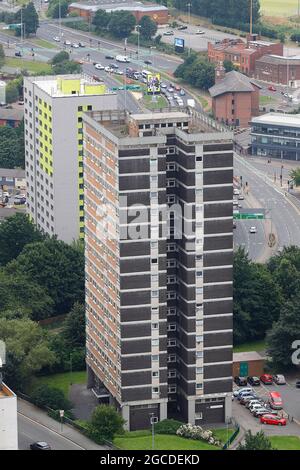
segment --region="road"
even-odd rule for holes
[[[79,445],[72,442],[72,441],[41,424],[22,414],[18,413],[18,428],[19,446],[19,450],[28,450],[31,443],[38,441],[44,441],[48,443],[53,450],[84,450],[84,448]],[[58,422],[56,426],[60,426]]]
[[[243,183],[248,182],[249,192],[257,202],[260,208],[265,208],[267,211],[267,216],[270,220],[269,227],[277,236],[277,242],[276,251],[284,246],[295,245],[300,246],[300,212],[297,206],[290,202],[288,198],[284,196],[284,190],[283,192],[277,187],[249,161],[239,156],[235,155],[234,163],[235,175],[243,177]],[[251,238],[248,229],[249,221],[238,221],[234,236],[235,244],[244,246],[253,260],[259,259],[265,246],[266,240],[262,223],[258,221],[250,221],[251,225],[255,225],[259,231]]]

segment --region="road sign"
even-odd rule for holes
[[[136,90],[136,91],[141,89],[139,85],[125,85],[127,86],[113,87],[112,86],[112,91],[127,90]]]
[[[264,219],[264,214],[260,213],[236,213],[232,215],[235,220],[260,220]]]

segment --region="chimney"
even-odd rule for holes
[[[215,70],[215,82],[216,84],[223,80],[224,79],[226,75],[226,71],[223,65],[223,63],[221,60],[216,67]]]

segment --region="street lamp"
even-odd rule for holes
[[[137,58],[139,61],[139,57],[140,41],[140,31],[141,25],[136,25],[137,37],[138,37],[137,52]]]
[[[188,21],[189,27],[190,29],[191,15],[191,3],[189,3],[187,4],[188,12]],[[190,36],[189,39],[189,43],[188,54],[190,54],[191,46],[191,38]],[[191,34],[190,30],[189,29],[189,33],[191,37]]]
[[[152,414],[151,412],[150,417],[150,422],[152,430],[152,450],[154,450],[155,446],[155,431],[154,426],[158,421],[158,419],[153,412]]]

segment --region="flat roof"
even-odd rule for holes
[[[19,178],[25,178],[25,170],[21,169],[12,169],[0,168],[0,177]]]
[[[260,360],[264,360],[266,358],[262,356],[257,352],[255,351],[251,351],[249,352],[245,352],[233,353],[233,362],[254,361]]]
[[[165,120],[180,119],[189,119],[189,114],[179,111],[169,111],[171,112],[152,113],[140,114],[142,113],[135,114],[131,114],[131,118],[134,120],[139,121],[152,121],[156,119],[158,120],[162,120],[167,119]]]
[[[300,114],[292,114],[272,113],[268,113],[266,114],[252,118],[251,123],[255,124],[256,123],[275,125],[281,126],[300,127]]]
[[[25,77],[28,79],[42,90],[52,97],[68,97],[72,96],[76,97],[81,96],[90,96],[95,95],[99,96],[109,94],[114,94],[114,92],[109,91],[104,83],[94,80],[91,76],[83,74],[71,74],[67,75],[48,76],[30,77]],[[63,91],[59,88],[60,80],[64,82],[71,81],[80,80],[80,92],[75,94],[71,92],[70,93]],[[96,87],[105,86],[106,90],[104,93],[92,93],[90,94],[85,91],[85,85],[92,85]]]

